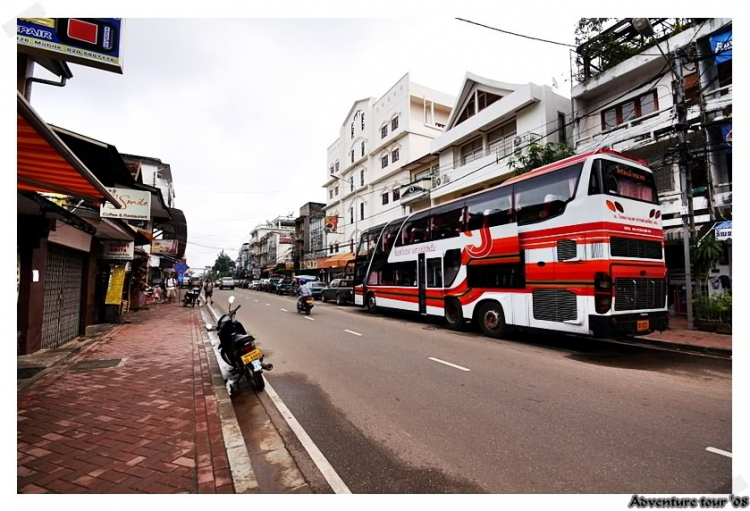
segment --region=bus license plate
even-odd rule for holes
[[[637,332],[641,332],[649,330],[650,326],[650,323],[648,319],[644,320],[637,320]]]
[[[242,356],[242,358],[243,364],[247,365],[248,364],[255,360],[260,359],[262,355],[260,350],[256,349]]]

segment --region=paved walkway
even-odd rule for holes
[[[126,316],[128,324],[120,325],[61,364],[47,370],[40,378],[18,394],[17,425],[17,488],[19,493],[233,493],[234,489],[208,363],[201,336],[199,311],[178,305],[163,305]]]
[[[670,325],[669,329],[662,332],[656,332],[643,337],[643,339],[688,347],[717,351],[728,352],[732,352],[732,335],[721,334],[696,330],[687,330],[687,323],[684,317],[674,316],[670,316]]]

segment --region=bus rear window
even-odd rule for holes
[[[600,183],[604,193],[608,195],[642,201],[652,203],[657,203],[658,197],[655,186],[654,178],[652,173],[626,164],[609,160],[601,159],[597,161],[598,165],[594,167],[594,172],[598,166],[601,173],[601,179]]]

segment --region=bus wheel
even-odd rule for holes
[[[375,313],[377,309],[376,299],[374,294],[370,293],[366,296],[366,300],[365,304],[368,312],[373,313]]]
[[[480,307],[477,318],[481,329],[484,334],[490,337],[497,338],[501,338],[505,334],[506,326],[502,307],[497,302],[488,302]]]
[[[464,323],[463,312],[459,301],[455,298],[450,298],[445,301],[445,322],[447,327],[452,330],[460,330]]]

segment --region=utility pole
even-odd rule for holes
[[[694,228],[694,220],[692,200],[692,184],[691,171],[689,163],[690,159],[687,141],[688,126],[687,121],[687,107],[685,95],[682,60],[683,49],[677,47],[673,53],[674,62],[664,53],[655,39],[655,45],[667,62],[672,72],[673,80],[673,90],[678,118],[677,123],[674,128],[678,136],[678,149],[682,204],[681,211],[683,227],[684,266],[686,297],[687,329],[692,330],[694,326],[693,315],[691,258],[691,241]],[[649,18],[633,18],[631,22],[634,29],[644,37],[655,37],[654,30]]]
[[[674,52],[674,78],[673,85],[676,101],[676,106],[678,117],[678,121],[675,127],[678,137],[679,168],[681,180],[681,192],[682,204],[681,213],[683,225],[683,243],[685,263],[685,275],[687,326],[688,330],[692,330],[694,326],[693,317],[693,306],[691,260],[691,249],[693,213],[692,200],[692,183],[687,136],[688,129],[687,120],[687,107],[685,96],[682,60],[680,56],[683,51],[678,47]]]

